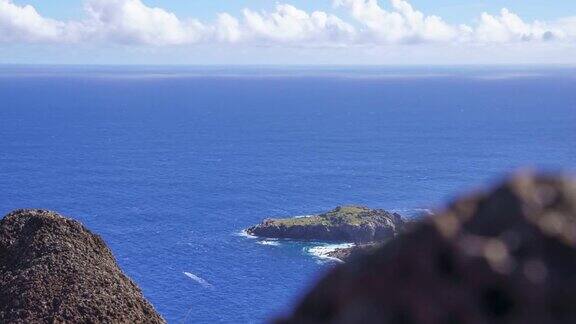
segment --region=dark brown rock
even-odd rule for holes
[[[18,210],[9,214],[0,221],[0,323],[164,323],[163,319],[145,299],[136,284],[123,274],[119,268],[111,252],[100,237],[91,233],[77,221],[65,218],[53,212],[38,210]]]
[[[318,283],[288,318],[278,321],[282,323],[576,323],[576,183],[558,176],[518,176],[490,192],[475,195],[457,201],[441,214],[414,226],[373,253],[350,261],[337,267]]]
[[[339,248],[333,251],[327,253],[327,257],[335,258],[345,262],[365,254],[368,254],[374,251],[384,243],[369,243],[367,244],[358,244],[354,246],[350,247],[343,248]]]

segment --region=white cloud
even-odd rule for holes
[[[351,41],[355,33],[354,27],[333,15],[320,11],[309,13],[287,4],[278,4],[273,12],[256,12],[249,9],[243,9],[241,21],[227,13],[220,13],[213,28],[215,40],[233,43],[241,42],[262,44],[289,43],[298,43],[313,42],[317,44],[342,43]]]
[[[555,26],[558,30],[562,31],[564,37],[573,41],[575,41],[576,39],[576,16],[574,17],[569,17],[558,20],[555,24]]]
[[[451,26],[445,22],[439,16],[426,16],[421,12],[414,9],[408,2],[401,0],[391,0],[392,10],[388,11],[382,8],[379,4],[377,0],[335,0],[334,5],[348,8],[355,19],[366,28],[367,35],[367,39],[377,42],[392,43],[449,41],[455,39],[458,35],[458,28]]]
[[[325,44],[347,42],[351,41],[354,35],[354,27],[333,15],[320,11],[309,13],[287,4],[278,4],[273,12],[256,12],[249,9],[243,10],[241,20],[227,13],[219,13],[214,24],[204,24],[195,19],[182,19],[165,9],[146,6],[141,0],[87,0],[85,4],[86,18],[80,21],[67,23],[42,17],[32,6],[19,6],[8,0],[0,0],[0,41],[13,42],[30,42],[49,41],[108,42],[126,44],[138,44],[159,46],[170,45],[182,45],[213,41],[229,43],[245,42],[270,44],[277,43],[298,43],[311,42]]]
[[[507,9],[502,9],[499,16],[494,16],[487,13],[481,13],[480,22],[474,32],[475,41],[482,43],[504,43],[530,41],[544,41],[563,38],[564,34],[561,30],[549,27],[544,23],[536,21],[532,23],[526,23],[517,15],[511,12]]]
[[[341,42],[350,41],[353,37],[355,32],[354,27],[335,16],[321,11],[315,11],[310,14],[291,5],[279,4],[274,12],[270,13],[265,12],[261,13],[255,12],[248,9],[243,10],[244,20],[243,28],[247,39],[258,41],[277,42],[287,42],[291,43],[309,41],[326,43],[331,42]]]
[[[361,45],[383,47],[396,44],[460,44],[483,45],[543,43],[554,43],[573,44],[576,40],[576,17],[550,22],[527,22],[511,11],[504,9],[497,15],[482,13],[475,25],[454,25],[448,23],[440,17],[426,14],[416,9],[407,0],[334,0],[335,5],[348,11],[353,21],[349,22],[331,13],[320,11],[307,12],[288,4],[279,4],[270,12],[245,9],[236,17],[228,13],[219,13],[214,22],[201,22],[196,19],[179,17],[174,13],[161,8],[147,6],[142,0],[85,0],[86,15],[82,20],[67,22],[44,17],[37,12],[34,7],[17,5],[10,0],[0,0],[0,43],[114,43],[145,46],[178,46],[196,44],[237,44],[265,46],[306,46],[310,47],[351,46]]]
[[[74,27],[65,23],[42,17],[31,5],[22,6],[18,6],[9,0],[0,0],[0,41],[7,42],[53,42],[66,41],[70,39],[69,31]]]
[[[95,36],[108,40],[124,43],[138,43],[156,45],[179,45],[197,42],[202,38],[205,28],[203,24],[193,19],[185,21],[178,18],[175,14],[160,8],[148,7],[139,0],[89,0],[86,4],[86,10],[89,16],[86,25],[90,26]]]
[[[220,13],[217,20],[215,30],[215,36],[218,41],[225,42],[235,43],[241,40],[243,36],[240,28],[240,24],[238,20],[234,17],[227,13]]]
[[[505,8],[501,10],[499,15],[494,16],[487,13],[482,13],[476,26],[461,25],[457,26],[448,24],[441,18],[437,16],[427,16],[412,7],[406,0],[390,0],[391,10],[387,11],[380,6],[377,0],[334,0],[336,5],[348,8],[355,19],[366,27],[366,32],[370,34],[369,39],[382,43],[440,42],[454,42],[483,44],[488,43],[508,43],[534,41],[562,40],[569,33],[562,27],[552,27],[545,23],[537,21],[529,23],[525,22],[516,14]]]

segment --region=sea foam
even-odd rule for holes
[[[343,243],[339,244],[323,244],[304,248],[305,252],[323,261],[331,261],[342,262],[341,260],[333,257],[329,257],[329,253],[333,252],[339,249],[350,248],[354,246],[354,243]]]
[[[243,230],[234,234],[237,236],[244,237],[244,238],[257,239],[257,237],[248,233],[246,229]]]
[[[258,241],[258,244],[272,246],[278,246],[282,245],[276,240],[268,239],[266,240],[262,240]]]

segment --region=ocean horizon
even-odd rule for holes
[[[522,168],[573,174],[576,169],[576,66],[411,66],[399,67],[273,66],[76,66],[0,65],[0,214],[19,208],[50,209],[75,218],[106,240],[124,272],[134,280],[158,311],[169,323],[259,323],[289,311],[312,283],[337,263],[322,256],[331,249],[348,245],[253,238],[242,231],[268,217],[293,217],[320,213],[341,205],[359,205],[389,210],[410,218],[438,209],[465,192],[481,189]]]

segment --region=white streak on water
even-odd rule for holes
[[[258,241],[258,244],[272,246],[278,246],[282,245],[276,240],[269,239],[267,240],[262,240]]]
[[[213,285],[208,282],[202,278],[201,278],[198,276],[189,272],[183,272],[187,277],[198,283],[205,288],[213,288]]]

